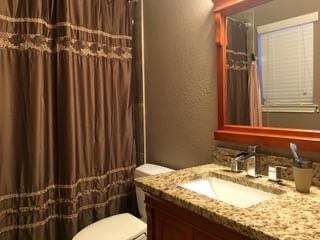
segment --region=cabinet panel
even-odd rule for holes
[[[180,222],[180,221],[160,212],[161,211],[155,211],[153,223],[155,228],[156,228],[155,233],[156,239],[153,240],[193,240],[192,237],[192,230],[191,226],[188,226],[184,223]]]
[[[206,233],[198,231],[194,231],[194,236],[193,240],[224,240],[222,239],[212,235],[210,235]]]
[[[146,198],[148,221],[148,240],[249,240],[250,238],[229,229],[220,224],[209,220],[186,209],[180,207],[174,204],[156,197],[148,195]]]

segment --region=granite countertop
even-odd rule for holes
[[[312,186],[310,194],[302,194],[295,191],[294,183],[290,181],[284,181],[280,184],[268,181],[266,175],[260,178],[252,179],[246,177],[244,172],[240,173],[234,173],[228,172],[226,167],[213,164],[185,169],[159,175],[137,178],[135,181],[136,185],[148,193],[166,200],[223,225],[242,234],[258,240],[320,240],[320,189]],[[178,186],[179,183],[203,177],[210,177],[208,176],[216,177],[277,194],[277,196],[271,199],[247,208],[239,208],[220,201],[209,198]]]

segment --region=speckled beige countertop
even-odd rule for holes
[[[265,176],[255,179],[246,178],[245,173],[229,173],[227,168],[219,165],[211,164],[208,165],[185,169],[158,175],[139,178],[135,180],[137,186],[142,188],[146,192],[171,202],[223,225],[231,229],[254,239],[263,240],[272,240],[276,239],[285,240],[320,240],[320,189],[312,186],[310,194],[301,194],[295,191],[294,183],[289,181],[284,181],[280,184],[269,182]],[[274,198],[248,208],[239,208],[220,201],[209,198],[178,186],[179,183],[208,176],[216,177],[277,194]]]

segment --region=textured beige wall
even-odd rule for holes
[[[212,154],[213,146],[218,145],[244,150],[247,146],[230,143],[218,143],[213,140],[213,132],[217,126],[216,61],[214,38],[214,24],[212,11],[213,5],[211,0],[144,0],[145,41],[146,95],[146,119],[147,127],[146,131],[147,143],[147,161],[174,168],[182,168],[212,161]],[[259,152],[284,156],[292,156],[288,150],[280,150],[265,148],[258,148]],[[303,154],[308,158],[319,158],[318,154]]]
[[[211,0],[144,0],[145,49],[146,97],[146,115],[147,161],[174,168],[181,168],[210,162],[212,158],[213,133],[217,123],[216,66],[214,35],[213,4]]]

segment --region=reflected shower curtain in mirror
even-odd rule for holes
[[[249,94],[249,99],[250,119],[250,125],[252,126],[256,126],[260,127],[263,125],[262,118],[261,89],[260,85],[260,81],[258,77],[258,70],[257,61],[252,61],[250,69],[249,78],[249,84],[248,82],[249,88],[248,90]]]
[[[248,63],[247,40],[247,26],[243,23],[237,20],[228,17],[227,22],[227,90],[227,110],[228,124],[243,125],[250,125],[249,116],[249,109],[248,86]]]
[[[127,0],[36,0],[32,1],[18,0],[1,0],[0,5],[0,200],[0,239],[13,240],[69,240],[78,230],[99,219],[125,211],[134,211],[135,207],[130,205],[135,199],[134,194],[133,175],[135,164],[133,129],[133,103],[131,73],[132,62],[131,51],[131,28],[129,4]]]

